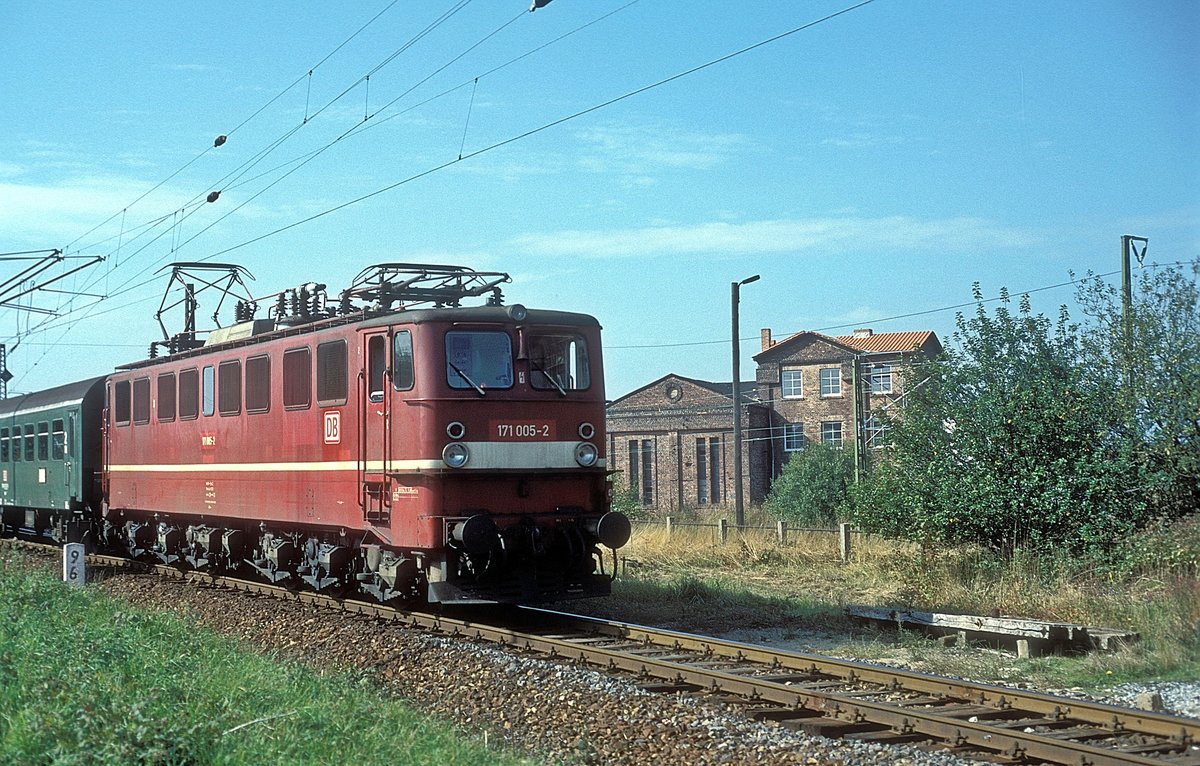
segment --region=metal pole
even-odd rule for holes
[[[733,457],[734,463],[735,525],[740,528],[745,525],[744,512],[742,436],[742,412],[740,374],[739,309],[739,290],[741,286],[758,280],[761,276],[755,275],[731,284],[732,348],[732,387],[734,434]]]
[[[1132,299],[1132,286],[1130,256],[1131,249],[1137,256],[1140,264],[1144,258],[1148,242],[1147,238],[1128,235],[1122,235],[1121,240],[1122,282],[1122,313],[1123,335],[1122,339],[1124,359],[1123,364],[1125,375],[1126,391],[1132,386],[1132,356],[1133,334]],[[1137,251],[1136,243],[1142,243],[1141,252]]]

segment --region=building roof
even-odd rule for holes
[[[660,385],[669,380],[677,380],[698,386],[727,399],[732,399],[732,382],[716,382],[703,380],[680,375],[676,373],[669,373],[653,381],[608,402],[607,407],[612,408],[624,400],[650,388]],[[743,403],[750,404],[758,402],[757,384],[753,380],[741,382],[741,395]]]
[[[932,331],[920,331],[875,333],[864,335],[838,336],[834,339],[843,344],[865,352],[877,353],[898,352],[907,352],[925,348],[926,344],[932,340],[940,348],[935,335]]]

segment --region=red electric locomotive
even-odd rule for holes
[[[629,538],[629,521],[609,510],[600,327],[590,315],[503,305],[498,285],[509,277],[454,267],[385,264],[366,270],[329,310],[320,284],[280,294],[269,318],[254,320],[252,304],[239,305],[239,324],[212,333],[200,348],[181,341],[170,355],[124,366],[107,381],[103,466],[103,539],[141,556],[215,572],[251,568],[270,580],[318,590],[360,591],[383,601],[417,599],[456,603],[548,601],[607,594],[610,584],[600,546],[619,549]],[[487,305],[463,307],[462,299],[487,295]]]

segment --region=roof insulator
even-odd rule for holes
[[[533,0],[528,12],[533,12],[539,8],[545,7],[551,0]]]
[[[220,191],[212,191],[207,196],[207,202],[210,203],[217,201],[220,195]]]
[[[223,134],[216,137],[213,144],[214,147],[220,147],[225,143],[227,139],[226,135]]]

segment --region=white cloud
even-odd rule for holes
[[[707,253],[731,255],[800,253],[835,254],[891,249],[924,250],[935,247],[944,250],[967,251],[995,248],[1027,247],[1042,241],[1038,235],[977,218],[963,218],[923,220],[900,216],[880,218],[853,217],[769,220],[738,223],[710,222],[693,225],[663,225],[621,230],[570,230],[523,235],[510,242],[513,247],[531,255],[597,257],[651,257]]]

